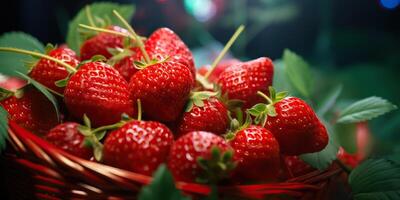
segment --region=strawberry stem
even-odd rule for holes
[[[135,38],[134,39],[131,35],[120,32],[107,29],[95,27],[94,26],[90,26],[82,24],[79,24],[80,27],[83,28],[99,32],[102,32],[116,35],[125,37],[129,37],[129,38],[134,40]]]
[[[93,19],[90,8],[90,6],[86,6],[85,9],[85,13],[89,22],[90,25],[94,27],[96,27],[96,26]]]
[[[262,92],[260,91],[258,91],[257,94],[265,99],[271,104],[273,104],[273,102],[271,98],[270,98]]]
[[[140,121],[141,121],[142,117],[142,108],[140,99],[137,99],[137,103],[138,113],[137,120]]]
[[[207,72],[205,76],[204,75],[205,79],[209,79],[208,78],[211,74],[217,65],[221,60],[229,49],[233,44],[238,37],[244,29],[245,28],[244,25],[240,25],[235,32],[231,37],[227,43],[226,44],[222,51],[221,51],[217,57],[213,62],[210,68]]]
[[[47,55],[40,53],[32,51],[15,48],[7,47],[0,47],[0,51],[11,52],[23,54],[34,56],[46,59],[54,62],[66,68],[67,71],[71,73],[71,72],[74,73],[77,71],[75,68],[68,64],[62,61]]]
[[[130,32],[131,36],[133,36],[139,47],[141,51],[145,58],[145,60],[148,64],[151,61],[148,54],[147,53],[144,47],[144,45],[142,41],[139,36],[138,36],[134,30],[124,18],[115,10],[113,10],[114,15],[121,21],[128,30]]]

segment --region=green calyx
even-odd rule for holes
[[[4,88],[1,88],[0,86],[0,101],[1,101],[8,98],[12,96],[15,96],[15,92],[8,90]]]
[[[277,114],[275,109],[274,104],[278,102],[287,96],[288,92],[282,92],[276,93],[275,89],[274,88],[270,86],[269,89],[270,97],[269,97],[260,91],[257,92],[258,95],[264,98],[268,102],[267,104],[263,103],[259,103],[255,105],[251,108],[246,111],[248,113],[252,116],[255,117],[254,120],[255,123],[264,127],[267,121],[268,116],[273,117],[275,117]]]
[[[217,92],[205,91],[200,91],[198,92],[192,92],[188,102],[187,103],[186,107],[185,112],[189,112],[193,109],[194,105],[198,106],[199,107],[203,107],[204,105],[204,100],[208,100],[208,99],[217,95]]]
[[[225,135],[225,139],[229,140],[233,140],[235,137],[236,133],[247,128],[248,127],[252,124],[252,120],[251,116],[247,113],[246,112],[246,117],[244,121],[243,118],[243,113],[241,109],[239,108],[238,107],[235,111],[236,118],[233,119],[228,115],[230,119],[230,126],[229,130]]]
[[[203,170],[199,177],[197,177],[196,181],[200,183],[210,183],[215,184],[221,181],[222,180],[229,178],[229,176],[232,171],[236,166],[236,164],[233,160],[233,151],[229,150],[225,152],[221,152],[219,148],[215,146],[211,148],[211,155],[209,159],[204,158],[202,157],[198,157],[197,160],[198,165],[199,165]]]
[[[139,70],[141,70],[145,68],[153,65],[160,64],[167,62],[170,58],[169,56],[161,60],[157,59],[151,59],[148,61],[142,60],[138,61],[134,61],[134,67],[138,69]]]

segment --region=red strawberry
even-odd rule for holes
[[[41,58],[37,63],[32,69],[29,74],[30,77],[39,82],[47,87],[60,93],[63,93],[64,89],[55,85],[55,82],[62,79],[65,79],[69,74],[65,67],[44,58]],[[50,51],[48,55],[72,66],[72,67],[76,67],[79,63],[75,53],[70,49],[66,47],[62,48],[58,48]]]
[[[276,178],[279,172],[280,156],[279,144],[270,131],[260,126],[251,125],[251,126],[238,131],[234,134],[233,139],[229,139],[229,143],[234,150],[234,158],[238,163],[235,172],[235,176],[240,180],[265,181],[267,179]]]
[[[194,81],[189,70],[182,64],[169,61],[163,61],[165,62],[155,64],[147,67],[135,73],[130,80],[129,86],[131,94],[131,98],[135,103],[137,99],[141,100],[145,116],[153,120],[168,122],[174,121],[179,117],[182,112],[187,99],[189,98],[190,91]]]
[[[304,175],[313,171],[315,170],[317,170],[302,160],[297,156],[284,156],[283,159],[285,166],[286,164],[287,177],[291,178],[296,177],[303,175]]]
[[[15,77],[7,77],[0,75],[0,87],[11,91],[15,91],[20,88],[22,88],[25,84],[26,86],[26,81]]]
[[[124,40],[124,36],[121,36],[108,33],[100,33],[85,41],[82,45],[80,51],[82,61],[83,60],[87,60],[92,58],[93,56],[98,55],[102,55],[106,57],[106,58],[110,58],[112,55],[109,51],[109,49],[116,48],[123,48]],[[106,29],[124,33],[127,33],[127,30],[117,26],[108,26]]]
[[[225,133],[228,127],[228,112],[225,106],[215,97],[208,98],[210,99],[203,100],[204,105],[202,106],[193,105],[193,107],[190,111],[183,113],[182,117],[178,123],[178,129],[177,134],[180,136],[192,131],[206,131],[214,133],[218,135],[221,135]]]
[[[68,109],[72,116],[81,119],[85,113],[91,119],[94,126],[99,126],[116,123],[121,120],[121,114],[125,113],[129,115],[133,115],[133,104],[129,97],[128,84],[120,74],[113,67],[101,62],[90,62],[81,66],[77,72],[73,75],[71,77],[66,86],[64,94],[64,100]]]
[[[56,126],[52,129],[45,135],[45,139],[49,142],[71,154],[85,159],[90,159],[93,155],[93,149],[84,145],[85,136],[78,130],[79,124],[74,122],[66,122]]]
[[[244,101],[244,108],[248,108],[252,106],[257,103],[262,102],[263,99],[257,95],[257,91],[268,92],[268,87],[272,85],[273,75],[273,65],[271,59],[264,57],[263,57],[250,61],[234,65],[227,68],[219,75],[219,79],[218,81],[221,86],[222,92],[227,94],[230,99],[236,99]]]
[[[33,88],[24,88],[24,92],[22,97],[18,98],[16,96],[12,96],[5,99],[0,102],[1,106],[9,113],[9,119],[14,121],[25,128],[38,134],[42,135],[46,133],[53,127],[58,123],[57,115],[50,101],[42,94],[38,91]]]
[[[190,71],[194,80],[195,78],[196,71],[195,69],[193,57],[191,52],[182,40],[171,30],[167,28],[160,28],[155,31],[152,34],[145,43],[145,49],[151,60],[152,59],[163,60],[169,57],[169,61],[175,62],[176,63],[180,63],[187,67]],[[136,60],[144,60],[142,52],[138,51],[136,54]]]
[[[124,58],[115,64],[114,67],[125,79],[126,80],[129,82],[131,77],[138,71],[140,70],[136,68],[134,63],[135,59],[136,59],[134,55],[131,56],[128,56]]]
[[[134,120],[127,123],[120,128],[110,133],[106,139],[104,144],[103,157],[105,163],[116,167],[147,175],[151,175],[157,168],[160,164],[166,161],[170,148],[173,142],[173,133],[164,125],[158,122],[146,121],[140,121]]]
[[[209,81],[212,82],[217,82],[218,80],[219,75],[227,68],[236,64],[241,63],[239,60],[235,59],[226,59],[228,60],[223,60],[217,65],[208,78]],[[209,69],[209,66],[204,66],[199,69],[198,68],[198,73],[201,75],[205,76]]]
[[[307,103],[300,99],[295,97],[287,97],[273,104],[275,105],[276,116],[269,116],[265,125],[265,127],[272,132],[279,143],[282,153],[288,155],[297,155],[321,151],[328,143],[328,136],[326,128],[320,121],[311,107]]]
[[[221,137],[209,132],[199,131],[194,131],[188,133],[181,137],[173,144],[169,155],[168,166],[176,181],[194,182],[198,178],[208,179],[209,182],[214,182],[221,178],[226,178],[227,173],[232,169],[234,165],[230,163],[231,149],[224,139]],[[209,173],[209,177],[204,177],[204,173]],[[223,171],[220,167],[227,169],[229,171]],[[220,157],[220,153],[222,154],[222,161]],[[208,168],[211,172],[204,169]]]

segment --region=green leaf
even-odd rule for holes
[[[336,124],[334,128],[335,128],[335,132],[337,136],[338,142],[341,147],[343,147],[346,152],[352,154],[357,152],[357,144],[356,125],[354,124]]]
[[[389,157],[385,158],[377,159],[371,159],[364,162],[352,171],[349,177],[349,183],[352,189],[352,192],[355,200],[372,199],[382,199],[386,200],[396,199],[400,199],[400,163],[395,161]]]
[[[331,109],[332,109],[342,91],[342,85],[338,85],[330,91],[322,101],[322,102],[317,110],[317,112],[319,116],[323,116]]]
[[[15,53],[9,52],[0,52],[0,73],[11,76],[19,76],[16,72],[20,72],[24,74],[28,74],[29,68],[25,64],[26,62],[31,63],[36,62],[37,59],[32,57],[32,56]],[[26,50],[36,51],[44,54],[44,45],[40,43],[37,39],[25,33],[21,32],[9,32],[0,36],[0,47],[9,47],[20,48]]]
[[[1,106],[0,107],[0,155],[5,148],[6,146],[6,141],[8,137],[8,114],[6,110]]]
[[[373,96],[356,102],[352,104],[346,108],[340,113],[339,118],[336,123],[352,123],[364,121],[377,117],[386,113],[393,110],[397,109],[397,106],[382,98]]]
[[[109,19],[112,25],[116,25],[123,26],[120,22],[113,14],[113,10],[115,10],[121,14],[125,19],[129,20],[132,18],[134,11],[134,6],[130,4],[120,4],[108,2],[101,2],[97,3],[89,4],[92,16],[96,19],[100,19],[101,18],[106,20]],[[89,24],[89,20],[87,18],[84,7],[83,7],[69,24],[69,26],[66,41],[69,47],[78,53],[83,40],[79,32],[79,24]],[[105,24],[99,23],[97,25],[101,26]],[[96,20],[98,22],[102,20]]]
[[[52,92],[51,94],[47,88],[38,82],[34,80],[28,76],[22,73],[17,72],[20,76],[26,80],[42,93],[42,94],[46,96],[46,97],[52,104],[56,112],[58,120],[60,120],[60,113],[58,103],[56,99],[53,95]]]
[[[158,199],[169,200],[190,200],[190,198],[182,195],[181,191],[176,188],[175,185],[172,175],[164,164],[161,164],[156,171],[153,176],[153,180],[148,186],[144,186],[138,196],[138,200],[154,200]]]
[[[339,146],[337,140],[336,135],[333,130],[333,129],[329,124],[325,123],[324,123],[327,129],[329,136],[329,140],[328,144],[322,151],[314,153],[304,154],[300,155],[300,158],[315,168],[320,169],[318,170],[323,170],[330,166],[331,163],[336,159],[338,150],[339,150]]]
[[[67,84],[70,78],[70,76],[67,76],[66,78],[56,81],[55,80],[55,85],[58,87],[66,87]]]
[[[312,88],[313,84],[312,73],[309,64],[305,62],[302,58],[293,52],[290,52],[292,51],[286,49],[283,56],[284,68],[288,78],[290,81],[292,86],[302,95],[307,98],[310,98],[312,93]]]

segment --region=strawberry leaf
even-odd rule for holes
[[[52,104],[56,112],[58,120],[60,121],[60,113],[58,103],[56,99],[53,95],[45,86],[34,80],[28,76],[22,73],[17,72],[20,76],[26,80],[42,93]]]
[[[0,73],[11,76],[20,76],[15,72],[20,72],[24,74],[28,74],[29,68],[24,63],[33,63],[37,60],[31,56],[27,55],[20,54],[8,52],[0,52]],[[40,53],[44,53],[44,45],[40,43],[37,39],[25,33],[21,32],[9,32],[0,36],[0,47],[11,47],[40,52]]]
[[[356,102],[352,104],[346,108],[341,112],[338,121],[337,119],[337,123],[354,123],[369,120],[384,114],[390,111],[397,109],[397,106],[386,100],[379,97],[377,97],[373,96]]]
[[[318,106],[317,112],[319,116],[323,116],[333,107],[342,91],[342,85],[338,85],[340,86],[337,86],[330,91],[322,101],[322,102],[319,107]]]
[[[190,200],[190,198],[182,195],[181,191],[176,188],[173,178],[171,173],[164,164],[163,164],[158,167],[157,171],[153,174],[153,178],[152,182],[148,185],[143,187],[141,191],[138,196],[138,200],[153,200],[157,199],[170,200]]]
[[[312,73],[309,64],[298,55],[291,51],[286,49],[284,52],[283,59],[285,72],[293,88],[294,88],[303,96],[307,98],[310,98],[312,93],[313,83]]]
[[[304,154],[300,155],[300,158],[315,168],[320,169],[318,170],[323,170],[330,166],[331,163],[336,159],[338,150],[339,150],[339,147],[336,135],[332,128],[329,124],[325,123],[324,123],[327,129],[329,136],[329,140],[328,144],[323,150],[319,152],[313,153]]]
[[[1,106],[0,107],[0,154],[5,149],[6,145],[6,141],[8,137],[8,114],[6,110]]]
[[[118,19],[113,15],[113,10],[118,11],[124,18],[129,20],[133,16],[134,10],[134,6],[130,4],[119,4],[108,2],[101,2],[99,3],[94,3],[89,5],[90,7],[91,13],[95,20],[96,25],[103,27],[107,24],[118,25],[122,25]],[[83,7],[69,24],[69,26],[66,41],[69,47],[78,53],[84,38],[81,37],[78,27],[79,27],[79,24],[90,24],[84,8]]]
[[[385,158],[377,159],[371,159],[364,162],[352,171],[348,179],[350,185],[352,189],[352,193],[355,200],[374,199],[384,199],[382,200],[400,199],[400,164],[397,159],[392,159],[390,156]]]

